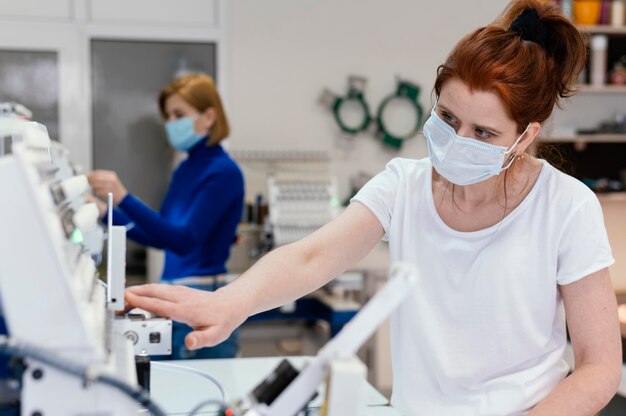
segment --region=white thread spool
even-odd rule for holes
[[[608,37],[605,35],[596,35],[591,38],[591,51],[590,74],[591,85],[596,86],[604,86],[606,83],[607,63],[607,59]]]
[[[624,0],[613,0],[611,10],[611,25],[615,27],[620,27],[624,25],[625,21],[625,11],[626,9]]]

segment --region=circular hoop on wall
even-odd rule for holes
[[[384,143],[398,150],[404,141],[414,137],[419,131],[421,127],[423,119],[423,110],[418,100],[420,87],[407,81],[398,80],[398,85],[396,91],[384,98],[378,108],[376,119],[378,130],[383,142]],[[408,103],[416,115],[416,122],[413,128],[407,133],[402,135],[394,134],[389,127],[385,123],[383,114],[387,106],[392,102],[398,100],[402,100]]]
[[[355,135],[367,129],[372,119],[369,111],[369,107],[361,92],[350,91],[346,97],[337,97],[332,107],[332,110],[334,118],[342,132],[352,135]],[[356,107],[359,108],[362,113],[362,119],[357,125],[353,126],[348,125],[342,118],[341,111],[342,107],[347,104],[356,104]]]

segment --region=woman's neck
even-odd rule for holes
[[[443,177],[434,171],[433,174],[433,185],[444,188],[444,193],[454,191],[454,202],[464,209],[470,210],[497,202],[502,206],[508,205],[506,200],[521,195],[525,196],[534,183],[541,165],[540,161],[528,155],[523,158],[515,160],[509,168],[500,174],[475,184],[464,186],[454,185]]]

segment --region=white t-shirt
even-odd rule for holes
[[[370,180],[353,199],[366,206],[379,220],[389,241],[391,261],[408,261],[418,267],[421,277],[417,287],[393,314],[391,321],[393,388],[392,403],[404,415],[444,416],[487,415],[499,416],[524,414],[547,395],[567,375],[568,369],[562,357],[566,343],[564,310],[557,286],[574,282],[613,263],[600,205],[595,195],[582,183],[544,162],[537,181],[525,199],[498,224],[476,232],[460,232],[448,227],[438,215],[433,201],[431,181],[432,165],[429,159],[413,160],[397,158],[390,161],[385,170]]]

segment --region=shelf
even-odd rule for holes
[[[249,150],[233,149],[229,151],[229,155],[238,161],[254,161],[271,163],[272,162],[328,162],[330,159],[329,153],[325,151],[307,150]]]
[[[576,25],[581,32],[593,34],[605,34],[622,35],[626,35],[626,26],[617,27],[609,25]]]
[[[626,202],[626,192],[607,192],[605,193],[596,193],[596,194],[598,198],[601,202]]]
[[[626,94],[626,85],[612,85],[596,86],[583,84],[579,84],[575,86],[579,93],[590,94]]]
[[[544,137],[539,140],[542,142],[554,143],[556,142],[563,143],[571,142],[594,143],[622,143],[626,142],[626,134],[594,134],[590,135],[564,136]]]

